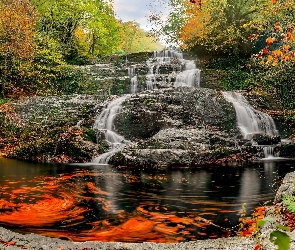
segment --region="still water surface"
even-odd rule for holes
[[[26,233],[32,232],[44,235],[78,241],[90,240],[132,242],[178,242],[199,239],[223,237],[233,235],[237,228],[243,204],[246,204],[247,215],[251,214],[255,207],[262,206],[264,202],[273,200],[275,191],[286,173],[294,171],[295,161],[261,162],[242,167],[224,167],[188,168],[172,169],[164,171],[145,171],[133,169],[118,170],[109,166],[58,165],[50,164],[38,164],[6,159],[0,159],[0,225],[19,232]],[[217,225],[211,225],[209,221]]]

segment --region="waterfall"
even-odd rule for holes
[[[115,99],[111,101],[108,105],[100,114],[96,119],[93,128],[96,130],[104,131],[106,140],[109,144],[111,149],[107,152],[93,159],[93,163],[107,164],[112,155],[113,155],[127,144],[128,142],[124,137],[120,135],[115,132],[114,123],[114,121],[116,117],[116,115],[120,113],[122,107],[121,104],[130,96],[126,95]]]
[[[128,70],[128,75],[131,79],[131,83],[130,90],[131,94],[137,93],[138,85],[137,75],[135,73],[135,66],[133,65],[129,67]]]
[[[223,92],[223,96],[227,101],[232,103],[235,109],[237,118],[237,125],[244,138],[247,139],[252,140],[256,134],[265,135],[271,137],[276,137],[280,135],[273,120],[268,114],[264,113],[253,108],[246,99],[241,93],[233,92]],[[274,148],[272,145],[268,146],[266,145],[262,145],[265,157],[274,157]]]
[[[200,87],[200,74],[201,70],[197,69],[195,63],[192,61],[187,61],[185,64],[185,69],[184,71],[179,73],[176,78],[176,82],[174,84],[175,87],[185,86],[192,87]]]
[[[254,134],[265,134],[269,136],[279,136],[279,133],[273,120],[269,115],[260,111],[254,109],[249,103],[246,99],[241,93],[233,92],[223,92],[224,98],[229,102],[233,103],[234,107],[236,111],[238,127],[245,139],[252,139]]]
[[[149,90],[156,89],[157,78],[156,76],[160,74],[159,69],[162,67],[172,67],[172,74],[176,75],[176,82],[174,83],[174,87],[184,86],[193,87],[200,87],[200,70],[196,68],[195,63],[191,60],[187,60],[183,59],[183,54],[180,52],[172,50],[166,50],[162,51],[155,51],[153,57],[146,61],[149,68],[149,71],[146,77],[146,89]],[[167,75],[161,77],[163,83],[171,83],[171,76]]]

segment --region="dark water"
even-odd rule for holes
[[[120,171],[109,166],[49,165],[28,163],[5,159],[0,159],[0,185],[1,190],[0,205],[0,225],[22,233],[32,232],[59,238],[67,238],[77,241],[93,240],[106,241],[137,242],[149,241],[156,242],[178,242],[199,239],[222,237],[235,234],[243,205],[245,204],[247,215],[251,214],[255,208],[273,200],[275,192],[285,174],[295,170],[295,161],[262,162],[242,167],[209,167],[193,169],[183,168],[164,171],[152,172],[126,169]]]

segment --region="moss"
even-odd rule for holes
[[[92,129],[87,128],[83,128],[83,132],[82,136],[84,140],[89,141],[96,143],[97,141],[96,135],[96,131],[95,131]]]

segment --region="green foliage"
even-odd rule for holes
[[[290,248],[290,237],[284,232],[278,230],[274,230],[270,235],[270,241],[274,243],[274,244],[278,246],[278,250],[289,250]]]
[[[120,40],[119,25],[114,16],[113,8],[108,2],[100,0],[91,0],[87,1],[75,0],[47,0],[37,1],[33,0],[32,3],[35,5],[41,16],[38,25],[39,32],[44,32],[59,44],[61,53],[66,61],[79,64],[88,60],[94,56],[112,54],[117,48]]]
[[[263,227],[267,222],[274,222],[274,218],[272,217],[266,217],[262,220],[260,220],[259,219],[258,224],[259,227]]]
[[[284,204],[289,211],[293,213],[295,213],[295,196],[289,195],[288,196],[284,196],[282,200]]]
[[[295,84],[294,86],[295,78],[295,72],[294,63],[292,60],[283,62],[279,64],[274,67],[270,67],[266,68],[262,66],[257,66],[258,62],[255,60],[251,61],[252,65],[253,75],[252,73],[253,78],[253,82],[255,82],[255,87],[263,90],[274,96],[278,96],[277,97],[285,109],[295,109]]]
[[[147,106],[151,106],[153,103],[157,102],[157,100],[153,98],[146,98],[144,101],[144,102]]]
[[[83,128],[83,135],[82,135],[84,140],[90,141],[96,143],[97,143],[96,133],[97,132],[92,129]]]
[[[3,99],[0,98],[0,105],[10,102],[12,99],[11,98],[7,98]]]
[[[128,21],[130,22],[122,22],[121,25],[121,35],[122,35],[120,47],[121,51],[125,53],[135,53],[147,51],[151,51],[160,50],[162,46],[158,43],[155,37],[151,34],[147,32],[140,28],[139,24],[133,21]]]
[[[233,68],[228,68],[230,69],[226,70],[226,74],[222,81],[223,88],[226,90],[242,90],[246,88],[247,86],[247,81],[249,77],[248,73],[242,70],[240,70]]]

